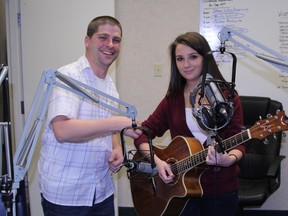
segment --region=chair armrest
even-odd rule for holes
[[[267,176],[270,177],[275,177],[277,174],[277,172],[280,166],[281,162],[281,161],[286,157],[281,155],[276,157],[275,158],[272,163],[271,163],[267,172]]]

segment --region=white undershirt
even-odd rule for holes
[[[206,141],[207,137],[207,132],[201,129],[197,122],[196,118],[192,115],[192,109],[190,108],[185,108],[186,116],[186,122],[191,132],[194,136],[196,138],[203,144]]]

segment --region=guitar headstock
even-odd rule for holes
[[[267,117],[266,119],[257,121],[249,130],[250,130],[251,138],[261,139],[261,140],[267,137],[272,134],[283,131],[288,130],[288,127],[287,118],[285,115],[285,111],[278,111],[276,115]]]

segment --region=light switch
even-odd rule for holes
[[[154,66],[154,77],[162,77],[163,69],[163,65],[160,63],[155,63]]]

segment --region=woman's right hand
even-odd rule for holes
[[[163,181],[163,182],[168,183],[172,182],[174,177],[175,177],[171,169],[170,165],[166,163],[166,162],[162,160],[157,157],[156,159],[155,157],[155,162],[157,167],[158,173],[160,177]]]
[[[162,160],[155,154],[154,155],[154,162],[155,162],[159,177],[163,180],[163,182],[167,184],[171,182],[173,182],[174,177],[175,177],[171,169],[170,165],[166,163],[166,162]],[[144,157],[149,156],[148,153],[149,151],[150,153],[150,148],[148,143],[143,143],[138,146],[140,152]]]

